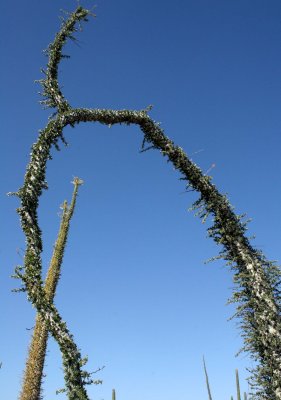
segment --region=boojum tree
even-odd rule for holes
[[[176,146],[164,133],[159,124],[148,115],[151,107],[141,110],[121,110],[78,108],[73,108],[64,96],[58,84],[58,65],[63,57],[62,49],[67,39],[72,38],[80,23],[87,20],[91,12],[79,6],[63,23],[61,28],[47,50],[48,64],[41,82],[45,106],[56,109],[45,128],[41,130],[37,141],[32,147],[31,158],[27,168],[23,185],[15,194],[20,198],[21,205],[18,211],[27,244],[25,254],[23,271],[16,271],[21,279],[29,301],[34,305],[48,329],[59,345],[63,358],[64,374],[67,393],[70,400],[88,399],[85,385],[89,382],[81,368],[82,358],[73,338],[55,306],[46,296],[41,275],[42,264],[41,259],[42,245],[41,232],[37,218],[39,198],[46,187],[45,176],[47,163],[52,146],[58,147],[58,140],[65,142],[62,130],[69,125],[73,127],[82,122],[97,122],[110,126],[115,124],[138,125],[143,134],[142,152],[151,149],[159,150],[181,175],[180,179],[186,181],[187,188],[199,193],[199,199],[192,205],[204,222],[210,214],[213,218],[213,224],[208,230],[209,236],[223,247],[218,257],[226,260],[232,270],[235,286],[230,302],[238,303],[235,316],[239,318],[244,345],[241,351],[246,351],[256,362],[257,366],[251,370],[250,382],[254,398],[266,400],[281,400],[281,297],[279,287],[280,271],[276,264],[266,259],[262,252],[254,248],[246,234],[247,227],[243,215],[236,215],[226,196],[220,193],[211,181],[211,177],[203,174],[199,167],[190,160],[181,147]]]
[[[22,400],[41,400],[43,371],[47,347],[48,335],[48,329],[45,321],[41,317],[39,313],[36,317],[36,322],[29,350],[24,374],[22,387],[19,399]],[[72,198],[69,206],[65,200],[61,206],[62,212],[61,221],[58,236],[54,248],[53,253],[45,281],[44,288],[45,294],[48,301],[53,302],[55,296],[56,290],[61,273],[61,269],[70,226],[70,222],[74,212],[79,187],[83,182],[82,180],[76,177],[73,181],[74,187]]]

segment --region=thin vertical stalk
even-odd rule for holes
[[[206,382],[208,393],[209,400],[212,400],[211,392],[209,382],[207,371],[205,362],[204,357],[203,355],[203,360],[204,370],[205,374]]]
[[[235,370],[236,378],[236,384],[237,396],[237,400],[241,400],[240,386],[239,379],[238,369]]]

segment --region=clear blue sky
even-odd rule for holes
[[[225,304],[231,295],[232,274],[222,261],[205,265],[204,261],[220,251],[206,235],[206,225],[187,211],[198,195],[184,192],[184,185],[179,176],[157,151],[139,153],[143,135],[135,126],[104,127],[97,124],[80,125],[65,132],[69,147],[53,153],[54,159],[48,163],[47,178],[50,188],[41,198],[39,214],[44,243],[43,265],[46,272],[59,226],[59,205],[71,196],[73,175],[84,179],[71,226],[56,303],[83,354],[89,356],[88,370],[106,366],[95,378],[104,380],[103,386],[88,388],[91,399],[110,400],[112,387],[116,389],[118,400],[208,399],[202,361],[205,355],[214,400],[224,400],[235,394],[235,368],[239,368],[242,390],[247,390],[245,367],[252,367],[246,355],[234,356],[242,344],[235,321],[226,322],[236,309]],[[82,5],[95,8],[97,17],[84,26],[77,45],[70,43],[65,51],[73,57],[60,65],[60,79],[65,94],[73,106],[141,109],[153,103],[152,117],[161,123],[166,132],[205,172],[215,163],[210,173],[219,189],[228,195],[238,213],[246,212],[253,219],[248,232],[257,236],[254,242],[271,260],[280,258],[281,192],[280,188],[281,20],[280,0],[231,0],[119,1],[85,0]],[[40,69],[48,61],[42,53],[58,30],[60,9],[73,10],[78,3],[69,0],[23,1],[3,2],[1,9],[1,114],[2,149],[1,162],[2,180],[0,197],[2,214],[1,281],[0,300],[1,304],[0,359],[4,364],[0,372],[1,399],[14,400],[18,395],[31,332],[26,329],[34,325],[35,312],[23,294],[10,293],[19,283],[10,278],[16,264],[21,264],[25,244],[15,209],[19,204],[17,198],[7,198],[6,192],[17,190],[21,186],[32,143],[36,141],[38,130],[45,126],[50,111],[43,111],[38,103],[40,87],[33,80],[41,78]],[[51,338],[46,364],[45,399],[55,399],[54,391],[63,386],[61,359],[57,345]]]

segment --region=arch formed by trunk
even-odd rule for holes
[[[187,157],[182,148],[178,147],[164,133],[159,124],[148,116],[151,107],[141,110],[120,110],[73,108],[65,98],[58,84],[58,66],[61,59],[65,57],[62,53],[62,49],[67,39],[71,38],[81,21],[86,21],[91,12],[79,6],[63,23],[53,42],[49,45],[47,52],[49,59],[46,71],[42,70],[45,76],[40,82],[43,88],[43,105],[56,109],[45,128],[39,134],[38,140],[32,147],[31,158],[27,168],[23,185],[16,194],[20,199],[22,205],[18,210],[27,243],[23,267],[16,270],[16,274],[23,282],[22,290],[27,292],[28,300],[34,305],[41,317],[46,322],[49,331],[57,342],[62,353],[67,394],[70,400],[89,399],[85,387],[88,382],[89,374],[82,370],[83,360],[70,332],[53,303],[46,298],[41,275],[42,266],[41,257],[42,248],[41,231],[38,224],[37,213],[39,198],[46,187],[45,176],[46,168],[52,146],[58,147],[58,140],[65,142],[62,130],[69,125],[74,126],[82,122],[97,122],[111,126],[115,124],[138,125],[143,134],[143,151],[153,148],[160,151],[174,166],[181,174],[181,179],[186,181],[189,188],[199,193],[200,198],[193,204],[199,215],[204,220],[211,214],[215,223],[208,230],[209,236],[224,247],[219,256],[227,261],[234,272],[234,281],[237,287],[230,301],[238,303],[236,316],[242,319],[241,326],[245,345],[242,350],[249,352],[260,364],[252,372],[252,386],[257,388],[255,395],[257,399],[281,400],[281,305],[278,284],[280,273],[278,267],[266,259],[262,252],[254,249],[245,234],[247,224],[242,221],[243,216],[235,214],[226,196],[220,193],[212,182],[210,177],[206,175]],[[146,142],[150,146],[144,149]]]

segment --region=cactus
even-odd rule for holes
[[[116,394],[115,389],[112,389],[112,400],[116,400]]]

